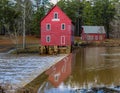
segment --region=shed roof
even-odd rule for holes
[[[95,33],[99,34],[97,33],[104,34],[106,33],[104,27],[105,26],[82,26],[84,31],[84,33],[90,33],[90,34],[94,33],[97,34]]]

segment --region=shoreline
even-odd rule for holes
[[[107,39],[103,41],[88,41],[90,42],[86,41],[76,41],[75,45],[78,46],[87,46],[90,47],[88,46],[95,47],[93,46],[98,47],[119,47],[120,45],[120,39]]]

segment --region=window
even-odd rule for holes
[[[46,24],[46,30],[51,30],[51,26],[48,22],[48,24]]]
[[[60,21],[60,19],[58,17],[58,12],[54,12],[52,21]]]
[[[89,35],[87,35],[87,40],[90,40],[91,38],[91,36]]]
[[[60,73],[58,73],[54,75],[54,79],[56,83],[57,82],[59,81]]]
[[[54,14],[54,19],[58,19],[58,13],[56,11]]]
[[[101,34],[99,37],[99,40],[103,40],[103,38]]]
[[[61,26],[61,30],[65,30],[65,23],[62,23]]]
[[[65,73],[67,68],[67,63],[66,61],[62,67],[62,73]]]
[[[98,36],[96,34],[95,39],[96,40],[98,40]]]
[[[51,40],[51,39],[50,35],[47,35],[46,38],[46,42],[50,42]]]
[[[91,34],[90,39],[90,40],[94,40],[94,38]]]
[[[61,71],[63,72],[61,73],[64,73],[66,69],[65,70],[65,66],[63,66]]]

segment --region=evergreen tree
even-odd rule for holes
[[[110,31],[110,37],[115,38],[120,38],[120,2],[119,2],[115,4],[115,7],[116,13],[113,20],[112,21],[110,25],[111,27],[111,31],[110,29],[111,33]]]
[[[14,17],[16,17],[17,16],[16,11],[15,11],[13,6],[13,2],[11,2],[8,0],[0,0],[0,30],[1,34],[5,34],[7,30],[6,31],[5,24],[10,24],[11,22],[11,26],[14,19]]]
[[[81,0],[60,0],[57,4],[67,15],[73,22],[74,24],[75,22],[75,26],[76,30],[75,28],[75,34],[74,32],[75,36],[80,36],[82,29],[81,27],[82,23],[82,15],[81,17],[83,10],[83,6],[82,2],[79,1]]]
[[[115,12],[115,7],[113,1],[114,0],[93,0],[94,4],[93,9],[94,11],[93,12],[95,16],[95,24],[97,25],[101,25],[105,26],[106,31],[107,35],[107,38],[109,38],[110,24],[111,20],[114,18]]]
[[[32,28],[32,34],[36,34],[36,35],[40,36],[40,21],[45,15],[51,7],[51,5],[49,1],[50,0],[35,0],[36,2],[35,8],[36,7],[33,15],[32,24],[31,22]]]

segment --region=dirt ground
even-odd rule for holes
[[[4,36],[0,35],[0,52],[5,52],[15,47],[15,39],[12,39],[7,36]],[[31,44],[29,45],[35,44],[39,44],[40,42],[40,38],[38,38],[34,36],[26,36],[26,44]],[[23,40],[22,41],[22,37],[23,36],[19,37],[18,42],[20,45],[22,44]]]
[[[0,35],[0,52],[5,52],[15,47],[15,42],[14,44],[15,40],[16,39],[11,39],[7,36],[4,36]],[[106,39],[105,41],[99,42],[94,42],[89,45],[93,46],[97,46],[112,47],[116,47],[120,46],[120,39]],[[35,36],[26,36],[26,45],[28,46],[35,45],[39,45],[40,43],[40,38],[39,38]],[[22,45],[23,40],[21,35],[18,40],[19,45]],[[80,40],[80,37],[75,37],[75,41],[79,42],[83,42]]]

